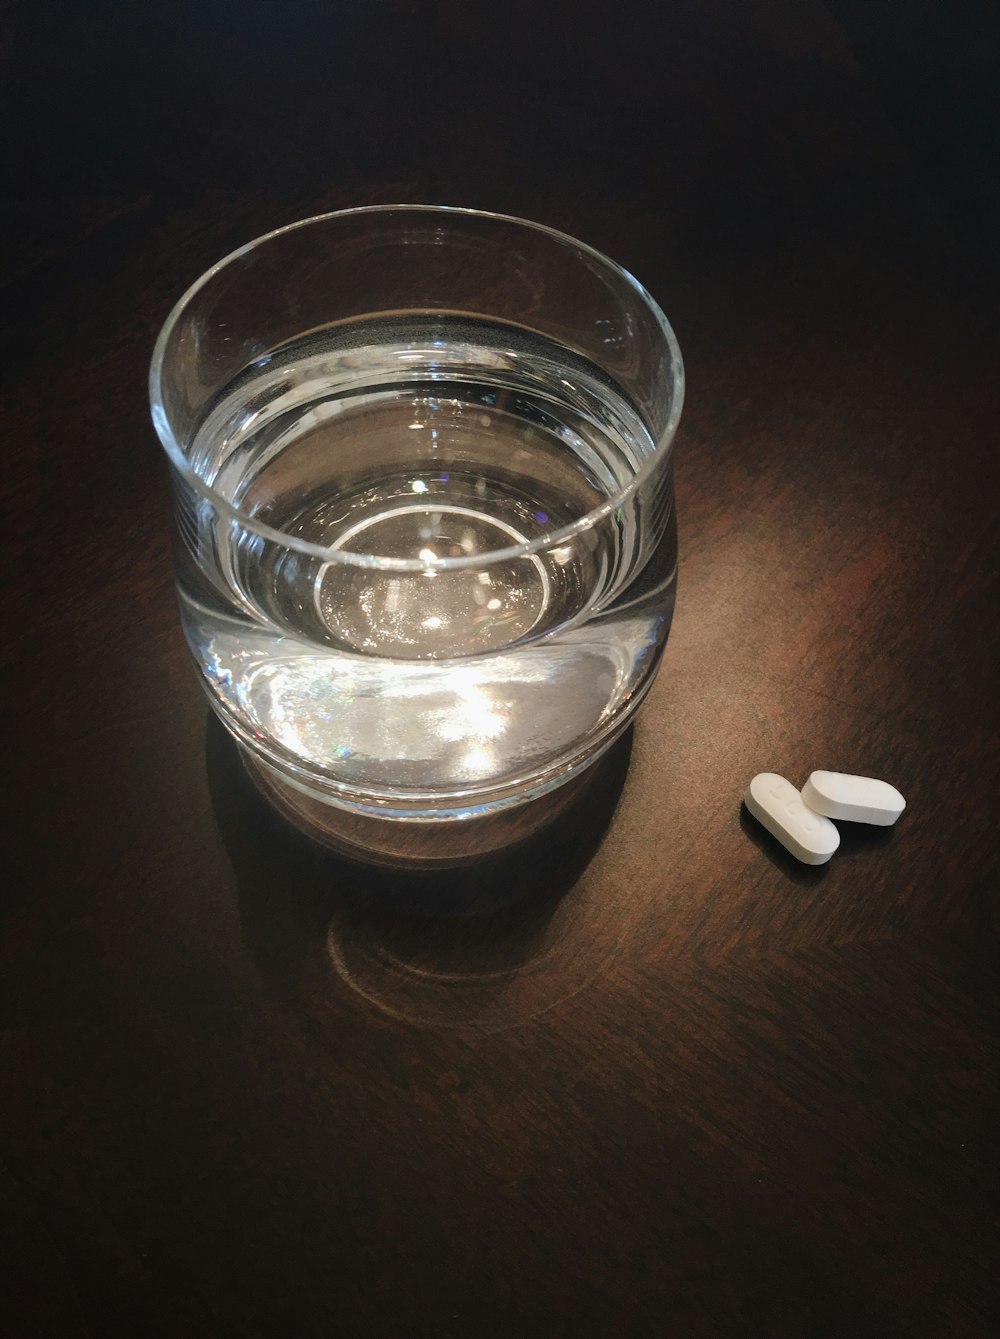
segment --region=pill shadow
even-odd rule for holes
[[[798,884],[813,885],[820,882],[833,862],[889,847],[894,839],[896,828],[849,822],[839,822],[835,824],[840,834],[840,843],[830,862],[816,866],[807,865],[797,860],[750,812],[744,803],[741,807],[740,821],[742,829],[760,850],[790,879]]]
[[[600,846],[625,784],[632,746],[631,728],[587,771],[585,785],[548,825],[540,826],[529,838],[456,868],[410,871],[348,856],[313,841],[283,820],[258,793],[225,729],[210,714],[206,730],[206,767],[212,807],[229,862],[237,877],[238,912],[245,945],[266,980],[284,998],[316,996],[317,960],[323,956],[331,923],[363,942],[389,946],[394,961],[419,962],[421,972],[461,973],[464,980],[498,981],[534,957],[555,912]]]
[[[871,851],[879,851],[890,846],[895,839],[896,826],[883,827],[869,824],[841,821],[836,823],[841,836],[840,845],[834,855],[833,860],[853,857]]]

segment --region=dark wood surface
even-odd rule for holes
[[[998,444],[996,10],[984,3],[889,5],[810,0],[628,4],[314,3],[43,3],[4,8],[3,457],[8,814],[0,1167],[7,1335],[325,1336],[976,1337],[995,1333],[996,955],[996,453]],[[677,617],[659,680],[635,727],[567,818],[521,849],[442,876],[392,877],[312,850],[264,812],[207,712],[181,640],[171,586],[166,470],[148,424],[144,377],[156,330],[181,289],[223,252],[268,228],[324,209],[399,199],[514,211],[569,230],[615,256],[645,280],[672,318],[686,356],[691,391],[676,450],[682,567]],[[750,775],[775,769],[799,783],[814,766],[867,772],[897,783],[910,803],[896,830],[851,833],[828,868],[797,867],[740,809]]]

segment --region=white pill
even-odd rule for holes
[[[872,778],[821,770],[812,772],[802,790],[802,797],[811,808],[829,818],[885,826],[889,826],[895,823],[905,807],[905,800],[898,790],[886,782]]]
[[[827,862],[839,846],[840,834],[832,823],[805,804],[799,792],[789,781],[777,774],[761,773],[753,778],[745,794],[745,803],[751,814],[799,860],[806,864],[817,865]]]

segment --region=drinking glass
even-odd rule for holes
[[[517,805],[573,778],[618,738],[653,681],[673,612],[676,552],[670,449],[683,402],[683,369],[676,338],[658,305],[630,274],[590,247],[548,227],[490,213],[425,206],[348,209],[277,229],[229,255],[196,282],[173,309],[157,341],[150,377],[153,422],[169,458],[175,502],[176,577],[184,631],[212,707],[268,784],[353,813],[399,820],[456,820]]]

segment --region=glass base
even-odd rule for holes
[[[259,792],[284,819],[314,840],[346,856],[395,867],[444,868],[465,863],[524,841],[566,812],[589,781],[590,768],[614,744],[628,724],[626,720],[621,729],[600,741],[591,751],[551,775],[513,791],[476,797],[461,808],[420,808],[418,800],[406,811],[369,796],[350,797],[323,792],[277,770],[237,738],[242,762]]]

